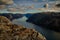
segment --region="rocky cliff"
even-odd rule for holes
[[[3,16],[0,16],[0,40],[46,40],[46,38],[36,31],[32,29],[24,28],[24,27],[20,25],[12,24],[12,22],[7,18]]]

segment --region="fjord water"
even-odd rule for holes
[[[16,19],[12,21],[13,23],[18,25],[22,25],[27,28],[31,28],[34,29],[42,34],[44,35],[42,36],[45,36],[47,40],[60,40],[60,32],[57,32],[47,29],[41,27],[33,24],[31,23],[26,22],[27,19],[24,15],[24,17],[17,19]]]

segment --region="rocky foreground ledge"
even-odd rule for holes
[[[21,26],[13,24],[12,24],[10,20],[3,16],[0,16],[0,40],[46,40],[46,38],[39,33],[33,29],[29,29],[25,28],[24,27],[20,25]]]

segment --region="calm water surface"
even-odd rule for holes
[[[51,30],[45,29],[36,25],[23,21],[17,20],[15,20],[11,21],[15,24],[20,25],[22,25],[27,28],[31,28],[34,29],[39,32],[45,36],[47,40],[60,40],[60,32],[56,32]]]

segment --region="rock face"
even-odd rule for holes
[[[55,13],[53,12],[49,13],[51,12],[48,12],[44,13],[38,13],[31,16],[27,21],[28,22],[30,22],[43,27],[48,28],[53,30],[58,31],[60,32],[60,13]]]
[[[22,26],[21,25],[19,26],[11,23],[6,17],[0,16],[0,40],[46,40],[44,36],[43,36],[39,33],[36,31],[32,29],[29,29],[25,28]],[[8,23],[9,23],[9,24],[8,25]]]
[[[11,21],[6,18],[7,17],[1,16],[0,17],[0,24],[11,24]]]

